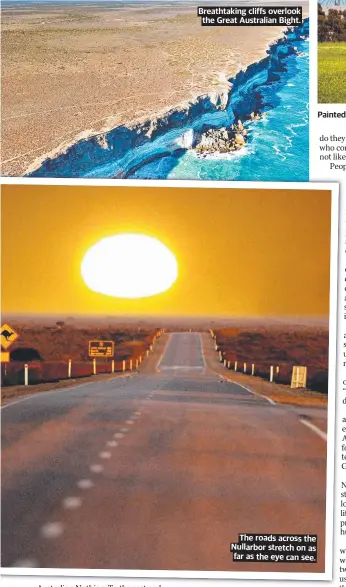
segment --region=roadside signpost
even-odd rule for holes
[[[5,363],[4,368],[4,374],[7,375],[7,366],[6,364],[10,362],[10,352],[6,351],[19,337],[19,335],[11,326],[7,324],[3,324],[1,327],[1,346],[5,352],[1,351],[1,363]]]
[[[98,340],[89,341],[89,357],[114,357],[114,341]]]
[[[307,367],[305,366],[294,366],[292,371],[291,388],[306,388],[307,380]]]
[[[10,348],[11,344],[15,343],[19,336],[18,332],[16,332],[14,328],[8,324],[3,324],[1,327],[1,345],[5,352],[1,351],[1,363],[5,363],[4,367],[5,371],[4,372],[6,376],[7,372],[7,367],[6,363],[10,363],[10,354],[6,349]]]
[[[5,350],[9,348],[19,337],[19,335],[11,326],[7,324],[3,324],[1,327],[1,345]]]

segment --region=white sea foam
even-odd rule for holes
[[[193,152],[193,156],[198,159],[201,160],[232,160],[232,159],[241,157],[249,153],[247,147],[243,147],[243,148],[237,151],[229,153],[221,153],[217,152],[208,154],[202,157],[198,156],[195,152]]]

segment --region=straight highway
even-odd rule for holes
[[[2,567],[216,571],[253,571],[324,572],[326,460],[326,442],[301,422],[296,411],[274,404],[233,382],[226,381],[218,371],[217,357],[208,334],[189,332],[163,335],[156,344],[154,351],[141,365],[138,373],[89,382],[66,389],[40,393],[2,408]],[[317,564],[233,562],[229,545],[245,533],[318,534],[318,560]]]

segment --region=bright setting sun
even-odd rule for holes
[[[102,239],[94,245],[86,252],[81,265],[82,276],[87,286],[92,290],[99,293],[120,298],[142,298],[159,294],[169,289],[177,279],[178,269],[176,258],[166,246],[156,238],[138,234],[120,234]]]

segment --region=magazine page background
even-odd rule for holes
[[[342,439],[341,420],[345,412],[345,407],[342,403],[342,398],[346,395],[343,391],[343,380],[346,380],[346,370],[343,366],[343,335],[344,331],[343,308],[345,260],[344,246],[345,240],[344,236],[346,227],[345,208],[343,200],[346,187],[346,173],[342,171],[336,172],[329,169],[329,163],[320,160],[320,135],[345,134],[345,119],[326,119],[318,118],[318,111],[341,112],[345,111],[345,105],[317,105],[317,4],[312,0],[310,4],[310,43],[310,68],[310,181],[336,181],[340,183],[339,263],[339,279],[338,285],[339,293],[338,306],[337,377],[335,441],[334,515],[333,574],[332,586],[342,585],[340,567],[340,560],[343,556],[339,551],[346,548],[346,537],[340,535],[340,522],[342,518],[340,510],[340,498],[342,481],[346,483],[346,472],[342,470],[341,449]],[[254,580],[168,579],[115,578],[111,573],[109,578],[92,577],[80,579],[76,577],[23,577],[1,577],[1,584],[5,587],[27,586],[32,587],[107,587],[157,587],[162,586],[173,587],[188,585],[192,587],[205,585],[212,587],[231,585],[243,587],[250,587]],[[278,582],[271,580],[261,580],[261,586],[268,587]],[[294,581],[295,585],[306,585],[306,581]],[[292,585],[292,581],[278,581],[284,585]],[[313,585],[321,582],[312,581]]]
[[[341,515],[341,503],[342,482],[346,483],[346,470],[342,468],[342,461],[341,448],[343,435],[342,430],[342,418],[346,415],[345,404],[341,403],[345,395],[346,372],[343,343],[345,328],[344,311],[346,258],[345,251],[346,220],[345,215],[346,171],[330,169],[330,162],[321,160],[321,146],[324,142],[321,136],[329,138],[331,135],[346,136],[346,125],[345,118],[322,118],[318,113],[344,113],[346,109],[346,104],[318,104],[316,99],[318,78],[317,73],[317,10],[312,10],[310,2],[310,20],[311,26],[310,49],[310,181],[337,181],[339,185],[339,248],[338,291],[338,317],[337,350],[336,407],[335,434],[335,464],[334,487],[334,533],[333,556],[333,585],[343,585],[346,573],[340,568],[345,566],[340,561],[344,556],[341,551],[346,549],[346,536],[340,533],[340,523],[344,519]],[[316,34],[312,31],[316,30]]]

